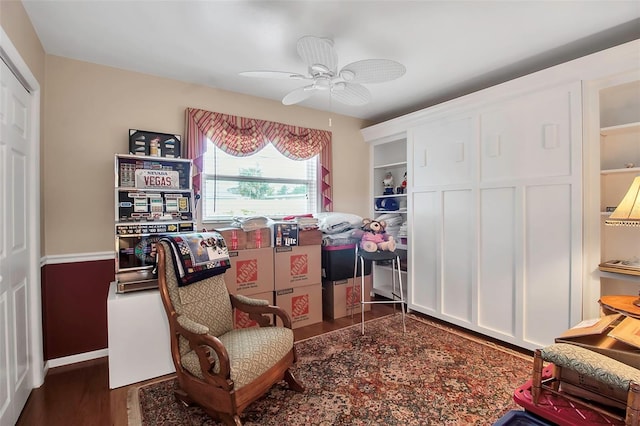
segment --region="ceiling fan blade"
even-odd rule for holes
[[[406,68],[401,64],[393,60],[381,59],[367,59],[350,63],[341,69],[340,75],[344,80],[356,83],[377,83],[389,81],[396,79],[405,74]]]
[[[316,90],[313,85],[306,86],[296,89],[289,93],[281,100],[284,105],[291,105],[296,104],[305,100],[312,96]]]
[[[239,75],[247,77],[264,78],[289,79],[305,79],[310,78],[301,74],[291,72],[273,71],[247,71],[243,72],[240,72]]]
[[[367,104],[371,98],[371,93],[367,88],[359,84],[355,83],[337,82],[332,88],[331,93],[331,97],[335,100],[343,104],[357,106]]]
[[[337,69],[337,54],[334,49],[332,40],[327,38],[321,38],[313,36],[303,36],[297,42],[297,50],[299,55],[309,67],[316,65],[323,65],[332,72],[335,73]]]

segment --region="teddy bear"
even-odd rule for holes
[[[363,225],[361,229],[360,243],[359,244],[362,249],[367,252],[386,251],[395,251],[396,246],[394,238],[385,233],[386,223],[383,219],[379,221],[366,218],[363,221]]]

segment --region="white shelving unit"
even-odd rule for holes
[[[636,80],[606,87],[599,91],[600,121],[600,208],[601,213],[600,254],[600,261],[640,259],[640,229],[629,227],[606,226],[605,221],[624,196],[634,178],[640,175],[640,81]],[[599,270],[600,284],[600,295],[625,294],[637,294],[640,289],[640,276]]]
[[[402,192],[398,193],[397,188],[403,188],[402,182],[406,180],[407,164],[407,150],[406,137],[402,135],[390,140],[377,141],[372,143],[370,156],[372,165],[370,190],[372,202],[371,211],[371,217],[376,218],[398,214],[401,218],[401,222],[394,226],[388,226],[387,230],[393,235],[396,242],[396,249],[400,254],[402,267],[401,271],[403,290],[406,299],[408,276],[406,263],[401,260],[407,259],[408,245],[407,236],[397,237],[398,227],[407,221],[407,194],[409,187],[405,186]],[[375,263],[372,268],[372,289],[373,293],[389,298],[393,298],[392,289],[392,270],[390,266]],[[393,194],[385,194],[385,186],[383,182],[387,173],[391,173],[394,181]]]

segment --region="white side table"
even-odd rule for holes
[[[175,372],[170,350],[169,327],[158,289],[148,290],[119,294],[115,292],[116,285],[113,281],[110,286],[107,302],[108,328],[109,376],[109,385],[111,389]]]

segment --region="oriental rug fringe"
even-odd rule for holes
[[[276,384],[264,397],[250,405],[240,417],[245,425],[491,425],[509,411],[521,408],[513,402],[513,391],[531,376],[532,357],[442,324],[412,315],[406,315],[406,334],[402,333],[401,316],[396,314],[368,321],[365,325],[365,335],[361,336],[359,324],[296,342],[298,358],[294,373],[306,387],[305,393],[297,393],[288,389],[285,382]],[[173,375],[128,390],[129,425],[195,425],[210,426],[219,425],[198,407],[185,407],[176,401],[173,394],[178,382]]]

